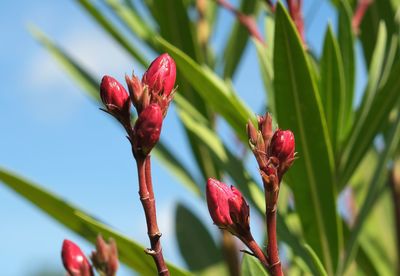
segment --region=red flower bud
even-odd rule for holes
[[[136,151],[140,151],[144,156],[148,154],[158,141],[160,136],[162,126],[163,118],[162,112],[158,104],[150,104],[140,113],[134,127],[134,141],[133,141]]]
[[[215,224],[222,229],[226,229],[235,234],[243,236],[249,233],[249,208],[245,200],[239,191],[233,187],[229,188],[226,184],[215,179],[209,178],[207,182],[206,192],[208,208],[211,216]]]
[[[155,59],[151,64],[148,69],[144,74],[142,80],[143,83],[148,85],[149,89],[154,93],[158,94],[162,94],[166,97],[168,97],[172,91],[174,87],[176,76],[176,66],[174,61],[166,52]]]
[[[130,99],[128,94],[124,87],[115,79],[109,76],[103,76],[100,87],[100,94],[102,102],[110,113],[117,117],[117,119],[122,120],[126,122],[126,120],[130,121]]]
[[[73,242],[68,240],[64,240],[62,248],[62,258],[63,264],[65,268],[70,275],[82,276],[86,276],[93,275],[92,268],[88,260],[84,254],[79,247]]]
[[[275,132],[271,140],[269,148],[269,157],[276,157],[279,161],[279,165],[281,168],[281,172],[286,171],[291,165],[294,159],[295,149],[295,141],[294,134],[289,130],[284,130],[277,129]]]

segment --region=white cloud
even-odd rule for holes
[[[29,89],[25,91],[24,99],[29,100],[29,105],[34,115],[41,120],[54,122],[53,121],[63,119],[69,119],[74,112],[81,105],[83,97],[81,96],[82,92],[79,88],[52,56],[43,48],[39,48],[28,63],[25,74]],[[58,45],[62,45],[63,49],[80,64],[95,76],[99,78],[106,73],[114,76],[123,83],[125,73],[131,73],[133,66],[132,59],[110,38],[99,30],[81,26],[66,33],[65,36],[57,40]],[[54,115],[56,111],[57,116]]]

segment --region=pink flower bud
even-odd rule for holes
[[[233,222],[237,223],[241,225],[249,225],[249,207],[246,202],[239,190],[232,186],[231,185],[232,195],[228,200],[230,210],[230,214]]]
[[[101,99],[103,103],[106,107],[109,112],[121,120],[130,120],[130,99],[128,94],[124,87],[115,79],[109,76],[103,76],[100,87],[100,93]]]
[[[65,268],[70,275],[82,276],[86,276],[93,275],[92,268],[88,260],[84,254],[79,247],[73,242],[68,240],[64,240],[62,248],[62,260]]]
[[[166,97],[168,97],[172,91],[174,87],[176,76],[176,66],[174,61],[166,52],[155,59],[151,64],[148,69],[143,76],[142,82],[147,85],[152,93],[158,94],[162,94]]]
[[[280,165],[285,171],[291,165],[294,159],[295,149],[295,141],[294,134],[289,130],[283,130],[278,129],[275,132],[271,140],[269,148],[269,153],[270,157],[276,157],[279,161]]]
[[[243,236],[249,233],[249,208],[245,200],[239,191],[233,187],[229,188],[226,184],[215,179],[209,178],[207,182],[206,192],[208,208],[211,216],[215,224],[222,229],[226,229],[235,234]]]
[[[150,104],[140,113],[134,127],[134,141],[133,141],[136,151],[140,151],[143,155],[147,155],[156,144],[158,142],[160,135],[162,126],[163,118],[162,112],[158,104]]]

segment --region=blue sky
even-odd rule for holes
[[[140,76],[144,70],[135,64],[129,56],[93,23],[73,1],[43,1],[0,1],[0,33],[2,37],[0,44],[0,78],[1,82],[0,99],[0,165],[36,182],[120,230],[143,244],[148,244],[143,213],[137,194],[136,168],[131,156],[128,143],[119,127],[91,101],[86,98],[81,91],[39,44],[34,41],[27,30],[27,24],[37,25],[94,73],[98,76],[109,74],[122,81],[125,73],[130,73],[134,69]],[[1,236],[0,265],[4,276],[30,275],[44,266],[61,270],[60,251],[63,238],[68,238],[78,242],[87,253],[92,249],[90,245],[43,214],[0,184],[0,232]],[[192,207],[199,216],[203,217],[212,230],[216,231],[207,215],[207,210],[200,200],[194,198],[156,161],[153,169],[156,194],[165,255],[175,263],[183,265],[173,234],[173,214],[175,203],[181,201]],[[261,110],[260,97],[265,97],[253,44],[248,45],[244,61],[241,65],[234,84],[239,94],[255,112]],[[318,54],[321,50],[323,33],[327,22],[336,23],[335,14],[327,1],[321,1],[319,13],[307,27],[307,39]],[[172,108],[163,127],[162,139],[172,146],[189,165],[193,167],[181,129]],[[225,15],[213,40],[216,48],[221,48],[221,37],[233,19],[230,15]],[[313,17],[312,6],[320,0],[305,1],[306,22]],[[363,72],[359,71],[358,91],[363,85]],[[119,275],[130,275],[130,271],[124,270]]]

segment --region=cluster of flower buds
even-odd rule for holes
[[[90,257],[92,261],[93,265],[100,274],[100,275],[115,276],[119,266],[118,257],[118,252],[116,244],[114,240],[110,238],[108,243],[105,242],[103,238],[99,235],[96,241],[96,251],[93,251]]]
[[[127,132],[132,145],[135,156],[139,155],[143,157],[148,155],[159,139],[163,120],[167,113],[168,108],[175,92],[176,66],[174,61],[169,55],[165,53],[156,58],[151,64],[141,80],[134,75],[125,77],[128,86],[129,94],[119,82],[110,76],[104,76],[100,86],[100,95],[107,112],[113,116],[123,125]],[[133,127],[131,123],[131,102],[132,102],[138,114],[138,119]]]
[[[216,225],[221,229],[225,229],[242,239],[249,237],[250,233],[249,218],[249,207],[239,190],[232,186],[230,187],[224,183],[212,178],[208,178],[206,189],[206,194],[208,207],[211,217]]]
[[[85,255],[81,250],[76,244],[69,240],[64,240],[62,247],[62,258],[63,264],[69,276],[93,276],[93,270],[91,265]]]
[[[291,166],[295,158],[295,141],[293,133],[289,130],[283,130],[277,129],[274,133],[272,129],[272,118],[268,113],[264,116],[258,116],[258,131],[250,120],[247,125],[247,131],[249,139],[249,144],[258,163],[264,182],[270,183],[268,182],[280,183],[283,175]]]
[[[116,244],[111,238],[109,244],[106,243],[100,235],[98,235],[96,243],[96,251],[92,252],[91,259],[93,264],[92,268],[92,266],[87,258],[78,245],[69,240],[64,240],[62,247],[62,260],[65,268],[69,276],[93,276],[93,267],[102,275],[109,276],[115,276],[119,266],[118,259],[118,253]]]

